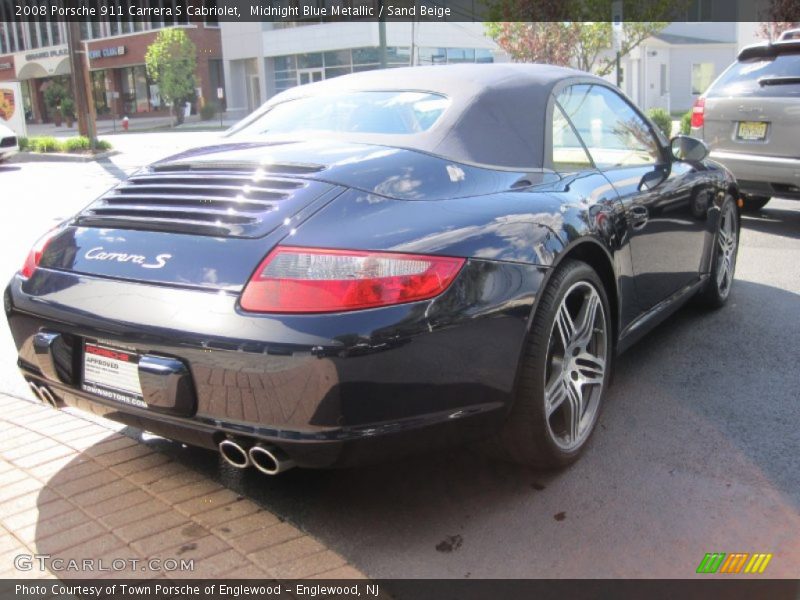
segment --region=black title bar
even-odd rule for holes
[[[706,22],[725,21],[800,21],[800,0],[752,0],[745,2],[726,0],[707,0],[703,2],[688,0],[0,0],[0,21],[26,21],[43,20],[66,21],[150,21],[180,24],[195,21],[310,23],[336,21],[477,21],[599,22],[688,21]]]

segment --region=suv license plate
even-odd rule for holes
[[[764,140],[766,136],[767,126],[767,122],[738,122],[737,139],[748,141],[760,141]]]
[[[112,400],[140,408],[148,408],[144,401],[138,371],[139,355],[122,348],[115,347],[87,339],[84,343],[83,377],[82,390]]]

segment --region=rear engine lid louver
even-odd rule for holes
[[[168,163],[136,174],[103,196],[77,216],[74,225],[184,233],[213,236],[250,238],[263,236],[299,211],[330,188],[329,184],[307,179],[299,179],[296,175],[316,173],[324,168],[316,165],[269,165],[258,167],[218,163],[197,165]]]

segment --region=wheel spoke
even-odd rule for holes
[[[569,411],[568,419],[569,435],[572,442],[577,441],[580,431],[580,424],[583,411],[582,392],[573,382],[569,381],[565,385]]]
[[[548,417],[556,410],[558,409],[567,397],[567,392],[564,377],[560,375],[558,376],[554,376],[552,380],[545,391],[546,411]]]
[[[576,357],[575,362],[581,377],[580,382],[584,385],[589,385],[602,384],[604,379],[605,367],[605,360],[588,352],[582,352]]]
[[[721,228],[719,232],[719,246],[723,252],[728,252],[731,244],[731,240],[729,234],[725,229]]]
[[[575,326],[575,335],[572,341],[577,344],[582,345],[587,344],[591,337],[594,330],[594,325],[596,318],[598,306],[600,305],[600,299],[598,294],[592,290],[586,299],[577,316]]]
[[[723,283],[725,279],[727,271],[727,267],[724,263],[727,259],[723,256],[719,257],[721,261],[723,261],[723,264],[719,266],[716,276],[717,284],[719,289],[723,289]]]
[[[575,334],[575,327],[572,318],[569,313],[565,302],[562,302],[557,314],[557,324],[563,348],[566,349],[570,344]]]

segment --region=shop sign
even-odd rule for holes
[[[125,55],[126,53],[126,46],[115,46],[99,49],[89,50],[88,55],[90,59],[94,59],[107,58]]]
[[[26,62],[38,61],[44,59],[64,56],[68,55],[68,50],[66,46],[58,48],[25,54],[24,58]]]
[[[8,70],[13,68],[13,63],[7,62],[2,62],[4,63],[0,63],[0,71],[4,70]]]

